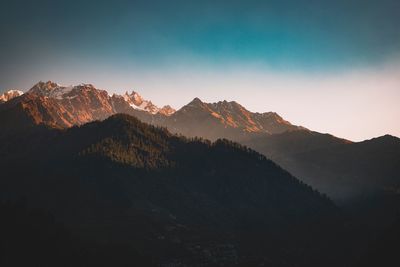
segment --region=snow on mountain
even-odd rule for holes
[[[163,115],[169,116],[173,114],[176,110],[174,109],[168,105],[164,106],[160,108],[155,105],[150,101],[146,100],[136,92],[132,91],[131,93],[126,92],[123,96],[124,100],[133,108],[139,110],[146,111],[154,115],[155,114],[159,113]]]
[[[61,100],[65,94],[71,92],[74,87],[70,86],[66,87],[50,81],[46,82],[41,81],[32,87],[28,92],[28,93],[32,93],[37,94],[41,96],[53,98]]]
[[[127,92],[121,95],[114,94],[111,97],[107,91],[95,88],[92,84],[82,84],[74,86],[65,86],[50,81],[46,82],[39,82],[25,94],[39,99],[37,105],[41,101],[48,106],[52,106],[55,113],[59,114],[68,122],[61,125],[78,125],[95,120],[102,120],[116,113],[125,113],[133,115],[146,122],[169,128],[177,132],[184,133],[188,136],[198,135],[213,139],[223,136],[235,140],[246,136],[251,133],[266,134],[274,134],[294,130],[305,129],[291,124],[274,112],[260,113],[251,112],[235,101],[222,101],[214,103],[206,103],[197,98],[177,111],[169,106],[159,107],[155,105],[150,101],[145,99],[135,91]],[[230,133],[225,135],[221,133]]]
[[[150,101],[143,99],[137,92],[133,91],[130,93],[126,92],[122,96],[118,95],[111,96],[107,93],[106,95],[101,94],[102,90],[96,88],[91,84],[82,84],[75,86],[63,86],[58,84],[51,81],[44,82],[40,81],[29,90],[28,93],[59,100],[64,101],[73,99],[79,96],[86,95],[89,90],[93,93],[90,95],[97,95],[97,98],[101,98],[101,103],[111,107],[115,107],[114,100],[120,97],[122,97],[125,102],[128,103],[131,108],[147,112],[153,115],[159,113],[163,115],[170,116],[176,111],[169,106],[164,106],[163,108],[159,108]],[[91,102],[89,98],[87,103]]]
[[[33,119],[35,124],[41,124],[54,125],[58,127],[70,127],[74,125],[81,125],[96,120],[103,120],[115,114],[120,113],[132,115],[145,122],[155,125],[168,128],[171,132],[182,134],[189,137],[200,136],[212,140],[220,138],[225,138],[237,141],[247,139],[253,135],[267,135],[283,133],[287,131],[306,130],[303,128],[292,124],[273,112],[259,113],[250,111],[235,101],[222,101],[214,103],[204,103],[198,97],[177,111],[169,106],[159,108],[150,101],[145,99],[135,91],[127,92],[121,95],[113,94],[111,97],[107,91],[95,88],[92,84],[82,84],[74,86],[65,86],[50,81],[46,82],[40,82],[35,85],[25,94],[15,100],[23,105],[12,105],[15,101],[1,105],[3,109],[22,108],[17,113],[22,114],[26,113]]]
[[[20,96],[25,93],[19,90],[10,90],[6,92],[1,95],[0,96],[0,103],[2,102],[6,102],[16,97]]]

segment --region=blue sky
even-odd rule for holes
[[[400,135],[399,110],[392,101],[399,97],[400,84],[396,78],[400,63],[400,15],[400,2],[391,0],[337,1],[310,0],[284,1],[149,1],[42,1],[2,0],[0,12],[0,91],[12,88],[26,89],[39,80],[53,80],[64,84],[88,82],[115,92],[135,89],[158,104],[171,104],[178,108],[197,95],[211,102],[220,99],[237,100],[253,111],[277,111],[293,122],[318,130],[357,140],[387,133]],[[333,114],[330,128],[321,119],[313,118],[316,109],[312,103],[324,103],[330,98],[338,102],[328,107],[346,111],[347,117],[335,120]],[[369,121],[372,117],[369,100],[378,97],[380,102],[375,105],[379,111],[375,121]],[[296,101],[309,94],[315,97],[311,100],[303,99],[303,104]],[[354,97],[349,103],[343,106],[339,100]],[[349,129],[354,121],[361,121],[356,129]],[[335,97],[332,97],[332,84],[337,85]],[[248,95],[258,96],[252,102]]]

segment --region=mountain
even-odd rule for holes
[[[28,93],[36,94],[41,96],[45,96],[54,99],[61,100],[64,105],[74,105],[74,101],[72,99],[83,97],[87,101],[80,101],[84,105],[73,107],[79,112],[81,108],[90,107],[103,108],[105,112],[109,115],[116,113],[120,107],[115,107],[114,98],[120,98],[121,96],[114,94],[111,98],[108,94],[107,91],[95,88],[92,84],[83,84],[76,86],[67,86],[69,87],[62,86],[50,81],[46,82],[40,82],[30,89]],[[132,108],[138,110],[146,111],[152,114],[156,114],[160,112],[164,115],[171,115],[175,110],[168,106],[164,106],[163,108],[159,108],[150,101],[143,99],[137,92],[133,91],[131,93],[125,92],[122,97],[126,103]],[[100,114],[100,118],[105,117]],[[92,116],[96,117],[96,113]],[[91,103],[92,100],[95,103]]]
[[[347,246],[339,245],[344,234],[340,212],[330,200],[299,181],[274,163],[258,153],[231,141],[219,140],[213,143],[196,139],[189,139],[171,134],[166,129],[147,125],[128,115],[114,115],[107,119],[65,129],[47,128],[34,126],[28,131],[16,132],[0,141],[0,150],[2,175],[0,181],[0,196],[7,199],[28,198],[30,207],[49,211],[79,242],[123,248],[115,262],[124,266],[141,262],[141,266],[245,266],[267,265],[278,266],[336,266],[344,264]],[[86,267],[92,262],[82,262]],[[332,246],[339,248],[333,251]]]
[[[197,98],[177,111],[167,105],[161,108],[157,107],[150,101],[144,99],[135,91],[121,95],[116,94],[109,96],[107,92],[96,88],[90,84],[85,84],[65,87],[53,82],[40,82],[35,85],[22,97],[9,104],[2,107],[3,110],[9,110],[13,108],[18,108],[23,110],[32,118],[34,123],[62,127],[69,127],[86,123],[95,120],[102,120],[116,113],[124,113],[136,116],[145,122],[169,128],[171,131],[189,136],[201,136],[208,139],[215,140],[221,137],[237,140],[253,134],[272,134],[295,130],[304,129],[303,127],[295,126],[286,121],[275,112],[259,113],[252,113],[236,102],[205,103]],[[41,101],[46,103],[41,105]]]
[[[164,105],[163,107],[158,110],[158,114],[164,115],[166,116],[170,116],[176,112],[176,110],[169,105]]]
[[[42,124],[61,127],[70,127],[74,125],[79,125],[96,120],[102,120],[116,113],[124,113],[136,116],[143,121],[168,128],[173,132],[189,136],[199,136],[212,140],[224,137],[234,140],[239,140],[254,135],[268,135],[280,133],[287,131],[306,130],[302,127],[293,125],[274,112],[252,113],[236,102],[221,101],[216,103],[203,103],[198,97],[177,111],[167,105],[161,108],[157,107],[150,101],[144,99],[135,91],[121,95],[116,94],[109,96],[107,91],[98,89],[90,84],[83,84],[75,86],[62,86],[49,80],[48,82],[40,82],[33,86],[25,95],[2,107],[3,111],[15,108],[28,114],[35,124]]]
[[[302,180],[337,200],[345,200],[368,195],[393,193],[398,192],[400,185],[399,172],[400,174],[400,138],[388,135],[360,142],[339,144],[326,147],[317,147],[307,150],[294,153],[286,153],[284,158],[277,160],[284,167],[290,170],[301,178]],[[257,151],[263,152],[263,148]]]
[[[292,125],[273,112],[263,113],[254,113],[250,112],[236,102],[223,101],[216,103],[205,103],[197,98],[167,118],[157,118],[139,114],[138,118],[144,121],[165,127],[173,132],[182,134],[186,136],[198,136],[212,140],[220,138],[227,138],[245,145],[265,155],[298,177],[304,182],[329,196],[338,202],[374,194],[386,194],[390,188],[399,188],[400,182],[399,176],[400,170],[400,138],[385,136],[362,142],[354,142],[331,135],[312,131],[300,126]]]
[[[6,92],[1,95],[0,96],[0,104],[8,101],[14,98],[22,95],[23,93],[22,91],[18,90],[10,90]]]
[[[164,125],[174,131],[179,132],[187,136],[201,136],[208,139],[214,140],[221,137],[224,137],[236,140],[252,134],[270,134],[279,133],[292,130],[301,129],[301,127],[295,126],[284,120],[277,114],[273,112],[261,113],[252,113],[236,102],[231,102],[223,101],[215,103],[205,103],[196,97],[195,99],[175,113],[169,120],[172,121],[172,125]]]
[[[160,113],[167,116],[172,115],[175,111],[174,109],[167,105],[161,108],[159,108],[152,103],[151,101],[145,100],[137,93],[137,92],[133,91],[129,94],[127,91],[123,96],[124,99],[132,108],[149,112],[149,113],[154,114]]]
[[[90,84],[84,84],[66,87],[50,81],[46,82],[39,82],[24,94],[19,97],[16,97],[0,106],[0,115],[3,121],[9,121],[8,129],[15,128],[19,120],[24,120],[23,125],[26,125],[25,120],[29,121],[33,124],[37,125],[41,124],[53,127],[67,128],[75,125],[79,125],[96,120],[102,120],[116,113],[128,113],[134,115],[139,114],[143,111],[152,115],[160,113],[164,116],[169,116],[175,112],[169,105],[162,108],[158,108],[149,101],[144,100],[135,91],[130,94],[127,93],[123,96],[117,95],[109,96],[107,91],[98,89]]]
[[[48,212],[56,219],[56,229],[65,227],[67,233],[57,242],[68,244],[63,248],[79,262],[89,262],[93,265],[121,265],[140,262],[142,266],[251,266],[258,265],[287,266],[350,266],[354,261],[394,218],[399,206],[399,139],[390,135],[360,142],[353,142],[291,124],[275,113],[252,113],[236,102],[205,103],[197,98],[175,112],[168,107],[155,109],[149,101],[144,100],[135,92],[111,96],[105,91],[88,84],[66,87],[50,82],[40,82],[26,93],[0,104],[0,166],[2,173],[0,180],[0,199],[13,200],[21,197],[29,200],[29,206]],[[333,199],[341,208],[340,212],[330,200],[306,186],[304,182]],[[222,137],[240,142],[264,155],[227,140],[217,140]],[[75,252],[76,246],[88,252],[88,257]],[[129,116],[116,113],[130,114],[154,126],[149,126]],[[300,182],[281,167],[300,178]],[[266,158],[278,163],[280,167]]]
[[[169,105],[159,109],[150,101],[144,99],[136,92],[109,96],[107,92],[96,88],[91,84],[65,87],[52,82],[39,82],[26,93],[0,105],[0,119],[4,126],[0,131],[0,135],[28,125],[46,125],[51,127],[66,128],[97,120],[103,120],[114,114],[121,113],[132,115],[149,124],[165,127],[171,132],[190,137],[196,136],[212,140],[226,138],[243,144],[265,155],[311,186],[328,195],[337,202],[369,194],[381,193],[385,188],[397,186],[398,158],[396,137],[392,147],[385,144],[385,136],[375,141],[368,141],[356,143],[327,134],[320,133],[292,124],[273,112],[259,113],[251,112],[236,102],[221,101],[216,103],[206,103],[197,98],[175,112]],[[369,151],[369,147],[377,147]]]

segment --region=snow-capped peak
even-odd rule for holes
[[[127,90],[123,96],[126,102],[128,102],[130,104],[135,104],[133,105],[138,106],[142,105],[143,102],[148,102],[144,100],[137,92],[133,91],[130,93],[129,94]]]
[[[75,98],[78,95],[88,90],[103,91],[98,89],[97,89],[91,84],[84,84],[84,83],[74,86],[63,86],[59,84],[55,83],[51,81],[44,82],[40,81],[27,92],[33,94],[59,100]],[[163,108],[159,108],[150,101],[144,99],[141,95],[134,91],[129,92],[127,90],[123,95],[119,95],[127,103],[134,109],[148,112],[152,114],[156,114],[159,113],[168,116],[174,113],[176,111],[169,106],[164,106]],[[107,94],[108,100],[112,102],[111,98],[114,97]]]
[[[62,99],[64,95],[70,92],[71,92],[74,87],[72,86],[63,86],[59,84],[55,83],[51,81],[43,82],[41,81],[34,86],[27,92],[37,94],[43,96],[58,99]]]
[[[136,92],[132,91],[131,93],[126,92],[123,96],[124,100],[134,109],[146,111],[152,114],[155,114],[159,112],[161,108],[159,108],[150,101],[146,100]]]
[[[0,102],[5,102],[10,100],[16,97],[20,96],[25,93],[19,90],[11,89],[13,90],[10,90],[6,92],[1,95],[0,96]]]

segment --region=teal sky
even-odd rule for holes
[[[285,1],[150,1],[64,1],[39,1],[2,0],[0,11],[0,91],[12,88],[27,89],[39,80],[52,80],[66,84],[87,82],[114,92],[135,89],[158,104],[171,104],[178,108],[197,95],[208,101],[227,99],[240,102],[253,111],[277,111],[291,121],[324,132],[328,132],[355,140],[359,140],[387,133],[400,136],[399,109],[393,99],[400,100],[400,84],[398,80],[400,56],[400,2],[392,0],[337,1],[309,0]]]

